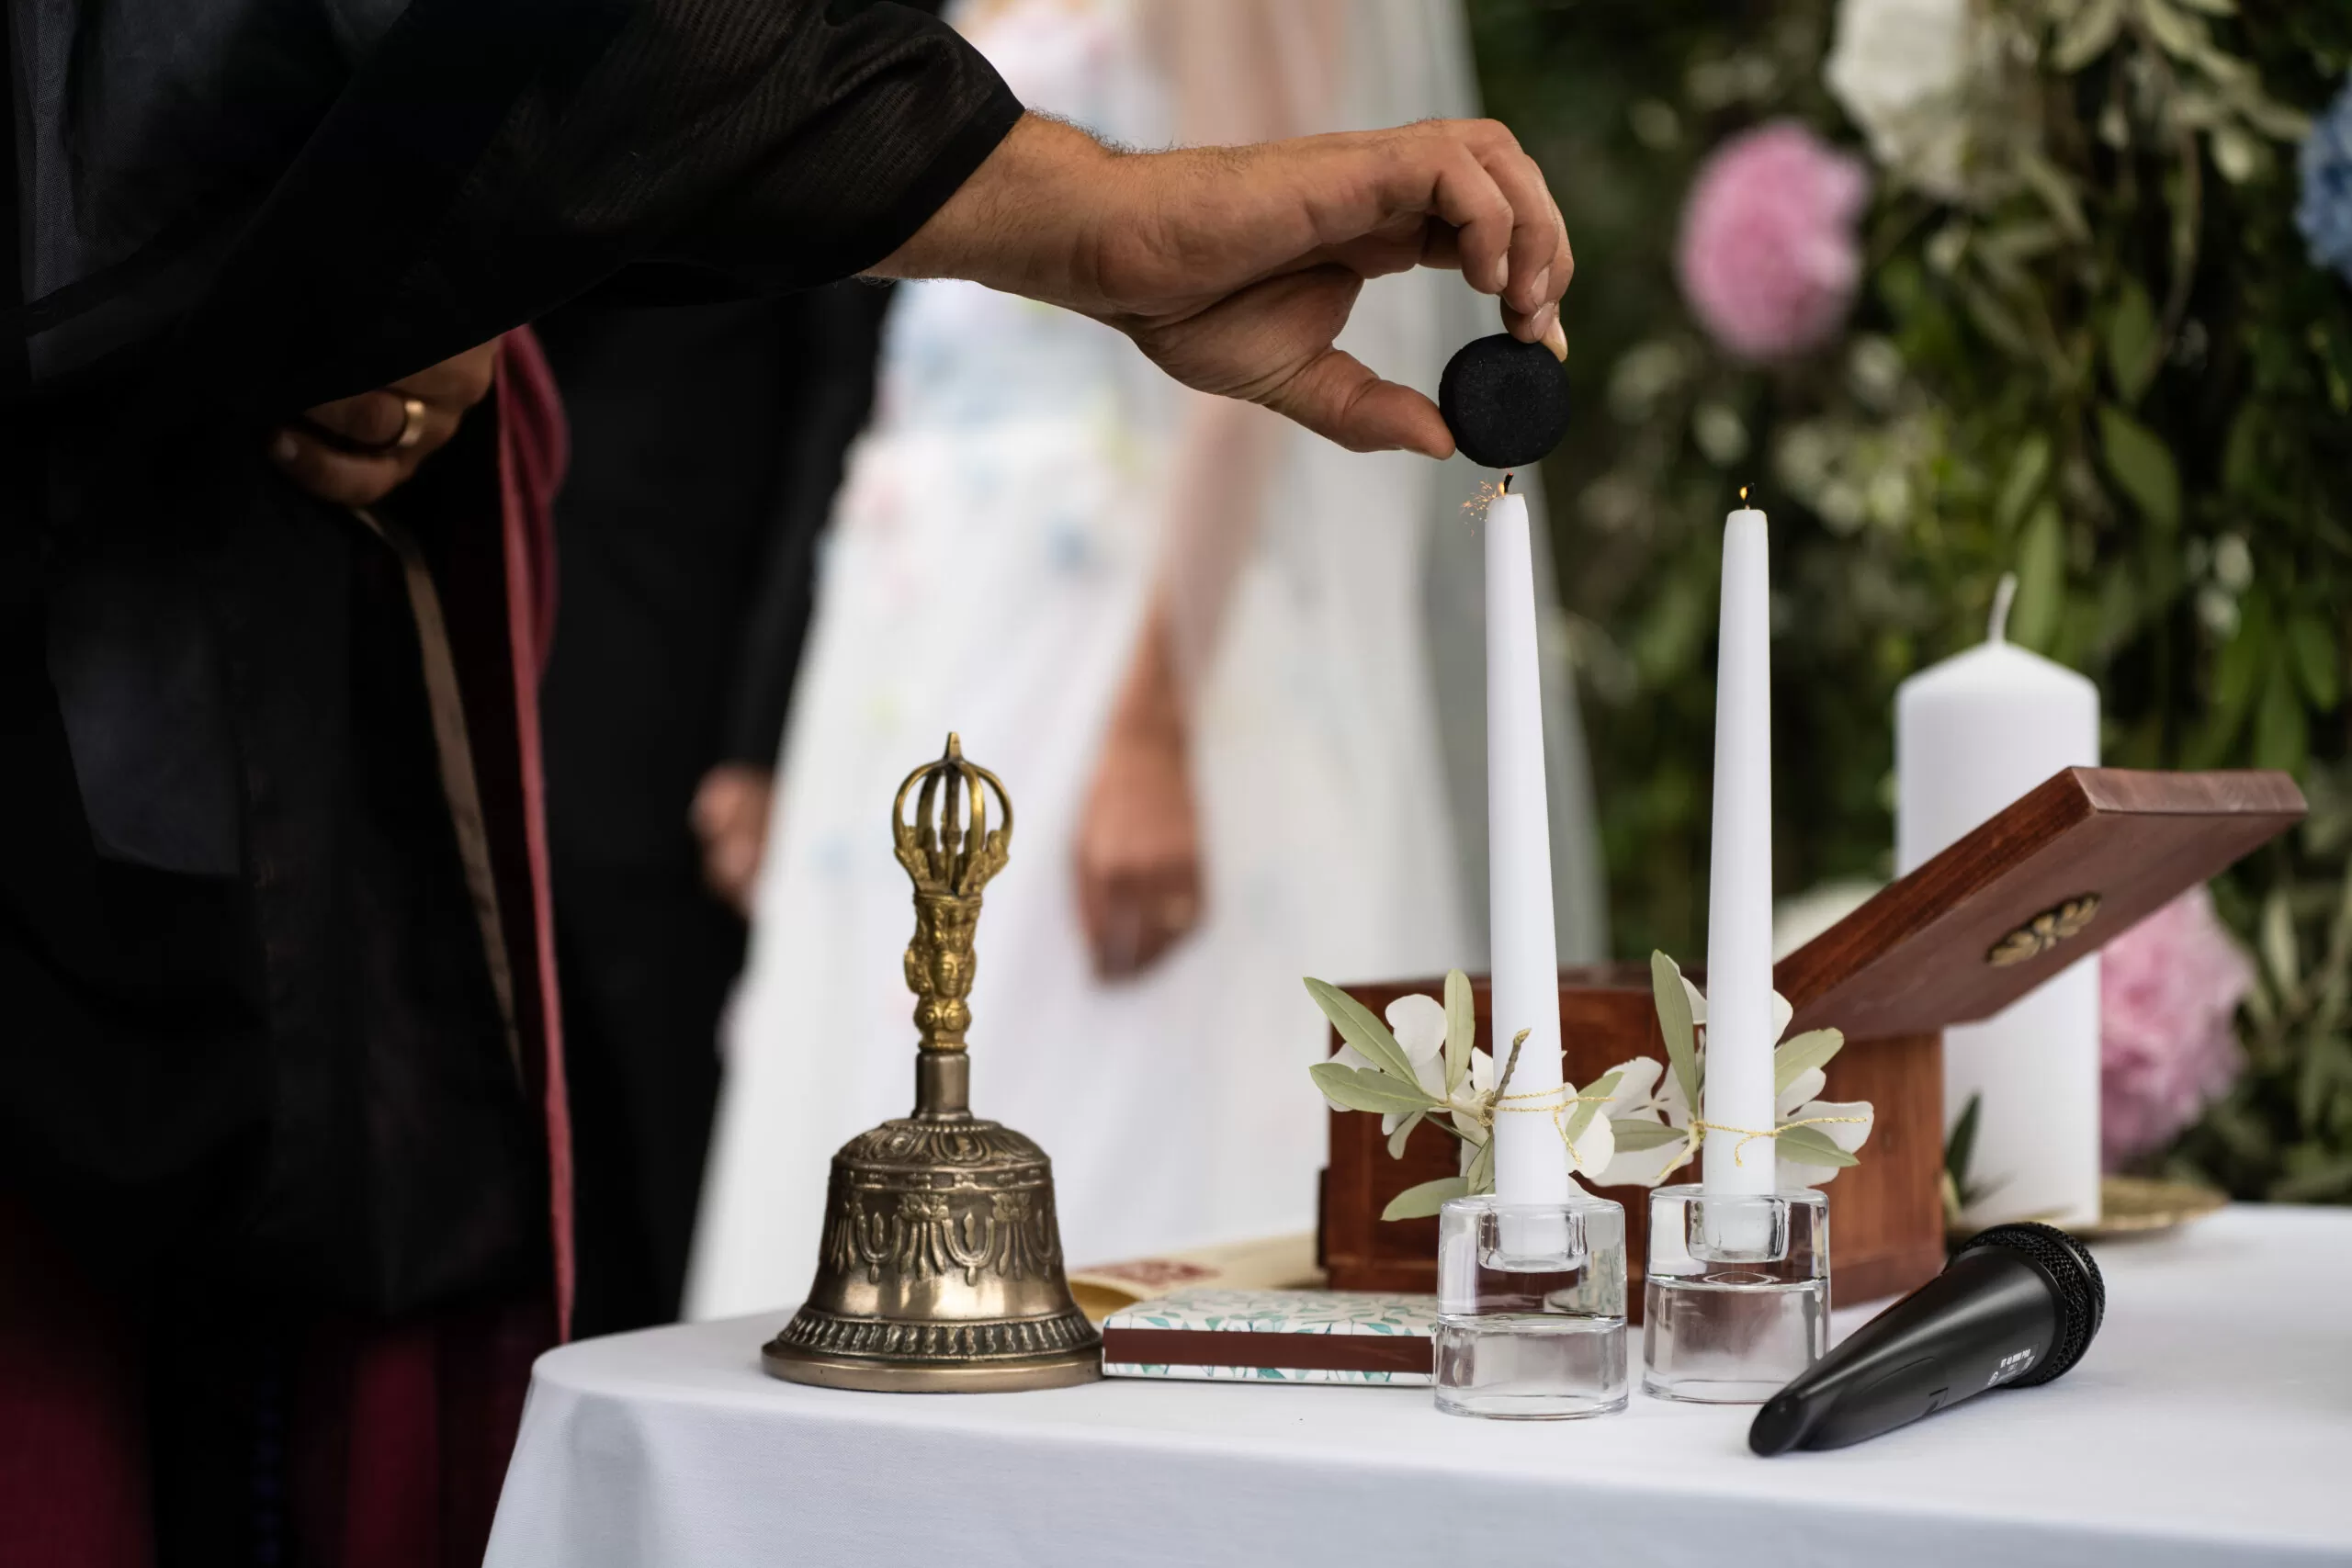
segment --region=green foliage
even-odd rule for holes
[[[1843,1032],[1836,1029],[1816,1029],[1785,1040],[1776,1049],[1774,1058],[1774,1089],[1776,1094],[1783,1093],[1806,1072],[1817,1068],[1825,1068],[1842,1048],[1844,1042]]]
[[[1786,1155],[1805,1164],[1836,1168],[1848,1168],[1860,1164],[1859,1158],[1840,1148],[1817,1128],[1808,1125],[1792,1124],[1781,1127],[1778,1134],[1779,1146]]]
[[[1455,1198],[1470,1195],[1469,1182],[1465,1177],[1452,1177],[1421,1183],[1399,1192],[1385,1208],[1381,1217],[1384,1222],[1436,1215],[1444,1203]]]
[[[1410,1062],[1385,1023],[1347,993],[1328,982],[1308,976],[1304,982],[1312,998],[1345,1043],[1365,1058],[1379,1073],[1391,1076],[1401,1089],[1414,1086],[1416,1077]],[[1428,1095],[1422,1094],[1421,1103],[1430,1103]]]
[[[1544,164],[1568,212],[1580,265],[1566,311],[1580,420],[1548,468],[1569,634],[1582,679],[1619,940],[1629,951],[1696,948],[1703,925],[1719,521],[1745,482],[1774,514],[1776,867],[1781,892],[1892,868],[1892,697],[1902,677],[1978,639],[1997,577],[2019,574],[2012,636],[2099,681],[2110,761],[2138,767],[2274,766],[2293,770],[2315,805],[2307,828],[2241,865],[2215,889],[2225,919],[2265,955],[2263,990],[2245,1015],[2245,1078],[2166,1158],[2248,1196],[2352,1199],[2352,791],[2340,623],[2352,599],[2352,288],[2309,264],[2294,225],[2293,137],[2352,68],[2352,6],[2184,0],[1985,0],[1994,43],[1966,104],[1972,151],[1959,200],[1937,200],[1883,171],[1865,231],[1865,288],[1847,336],[1802,362],[1760,368],[1728,360],[1691,324],[1672,282],[1680,197],[1703,152],[1734,130],[1787,114],[1849,144],[1858,140],[1820,85],[1830,0],[1471,0],[1487,100]]]
[[[1695,1115],[1702,1105],[1700,1071],[1697,1054],[1694,1015],[1679,968],[1664,952],[1653,951],[1651,960],[1655,1006],[1672,1071],[1682,1090],[1686,1103]]]

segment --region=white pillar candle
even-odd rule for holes
[[[1776,1147],[1768,1134],[1774,1125],[1771,930],[1771,814],[1768,528],[1763,512],[1747,507],[1727,515],[1723,546],[1706,973],[1707,1041],[1702,1117],[1710,1124],[1702,1148],[1702,1188],[1709,1196],[1770,1194],[1776,1187]],[[1744,1236],[1711,1222],[1707,1229],[1720,1243],[1741,1246]]]
[[[2003,579],[1985,642],[1905,680],[1896,697],[1897,872],[1905,874],[2063,768],[2098,763],[2099,697],[2095,684],[2079,673],[2005,641],[2005,623],[2015,580]],[[1944,1046],[1945,1118],[1955,1121],[1973,1094],[1982,1100],[1970,1170],[1972,1184],[1990,1190],[1967,1216],[1973,1224],[2030,1216],[2064,1223],[2090,1221],[2098,1215],[2099,999],[2096,956],[2068,968],[1988,1021],[1947,1030]]]
[[[1499,1076],[1521,1030],[1529,1031],[1506,1092],[1512,1096],[1540,1096],[1562,1087],[1562,1051],[1534,585],[1528,508],[1522,496],[1510,491],[1509,476],[1485,513],[1486,612],[1491,943],[1491,1047]],[[1572,1190],[1566,1153],[1549,1111],[1554,1101],[1528,1099],[1512,1102],[1531,1109],[1523,1114],[1499,1106],[1493,1126],[1495,1192],[1509,1203],[1565,1203]],[[1536,1250],[1540,1240],[1531,1233],[1510,1250]]]

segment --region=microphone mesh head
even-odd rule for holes
[[[1988,1247],[2001,1247],[2022,1255],[2052,1281],[2058,1322],[2052,1352],[2041,1366],[2018,1379],[2011,1386],[2032,1386],[2048,1382],[2065,1373],[2080,1359],[2103,1321],[2105,1292],[2103,1279],[2089,1248],[2077,1238],[2054,1227],[2032,1221],[1993,1226],[1971,1238],[1955,1257]]]

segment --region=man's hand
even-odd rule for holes
[[[1080,310],[1118,326],[1176,379],[1204,390],[1261,403],[1353,450],[1407,448],[1443,457],[1454,446],[1433,402],[1333,347],[1364,279],[1423,265],[1460,268],[1473,288],[1499,297],[1506,326],[1524,341],[1544,341],[1564,355],[1556,307],[1574,270],[1565,226],[1536,166],[1504,127],[1490,121],[1429,121],[1391,130],[1313,137],[1246,148],[1206,148],[1150,154],[1115,153],[1072,127],[1029,116],[913,239],[875,270],[888,276],[960,276]]]
[[[372,505],[411,477],[420,463],[453,436],[464,413],[486,396],[493,384],[497,347],[494,342],[476,347],[385,388],[313,407],[298,423],[282,427],[273,438],[269,455],[302,490],[329,502],[350,506]]]
[[[744,919],[752,919],[759,874],[763,860],[774,793],[773,772],[736,761],[715,765],[705,774],[690,807],[690,823],[701,846],[704,880],[708,888]]]

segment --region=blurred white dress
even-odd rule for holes
[[[790,1303],[813,1269],[830,1156],[852,1135],[911,1106],[914,1027],[899,960],[914,920],[909,882],[893,859],[887,813],[900,780],[959,731],[967,756],[1001,775],[1017,812],[1009,868],[991,884],[978,930],[971,1043],[974,1111],[1030,1134],[1054,1158],[1065,1252],[1079,1262],[1312,1227],[1325,1111],[1304,1069],[1322,1055],[1323,1024],[1299,981],[1431,974],[1479,961],[1478,922],[1468,918],[1425,636],[1432,531],[1452,528],[1476,552],[1456,509],[1479,475],[1405,454],[1363,456],[1284,432],[1251,554],[1240,569],[1191,714],[1206,900],[1201,927],[1137,980],[1098,982],[1078,917],[1072,845],[1116,692],[1133,657],[1162,552],[1160,496],[1185,398],[1111,328],[963,282],[903,285],[888,325],[876,420],[854,451],[820,570],[815,617],[789,726],[751,963],[729,1022],[728,1073],[688,1292],[689,1314],[705,1317]],[[1167,92],[1146,65],[1128,0],[1018,0],[964,16],[967,30],[1024,100],[1133,145],[1167,141]],[[1457,278],[1424,272],[1372,285],[1342,344],[1384,373],[1431,390],[1447,352],[1485,320]],[[1453,107],[1364,105],[1384,124]],[[1372,0],[1396,16],[1451,15],[1423,0]],[[1439,39],[1463,77],[1457,18]]]

